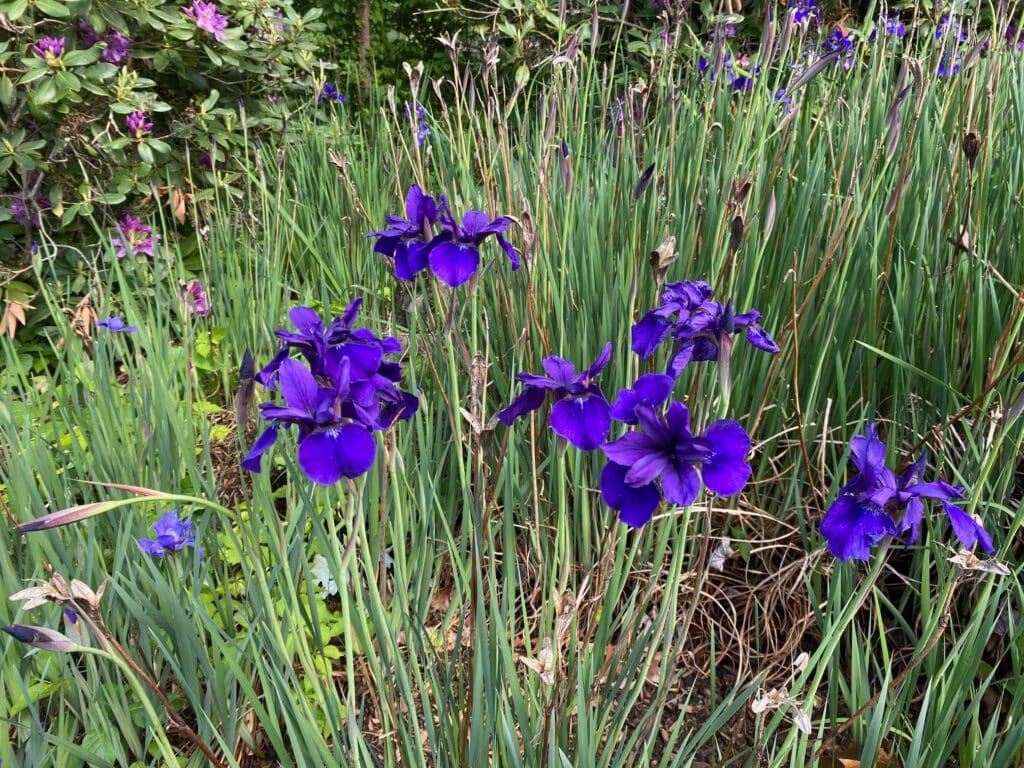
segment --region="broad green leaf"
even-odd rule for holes
[[[27,0],[14,0],[11,2],[0,4],[0,14],[5,14],[10,21],[15,22],[19,20],[24,14],[27,8]]]
[[[14,85],[10,78],[5,75],[0,78],[0,104],[6,107],[10,107],[13,103],[14,99],[15,91]]]
[[[55,18],[66,18],[71,15],[71,11],[64,3],[57,0],[34,0],[34,6],[39,11]]]
[[[55,78],[49,78],[44,80],[36,87],[31,92],[30,97],[37,106],[43,106],[56,101],[59,93]]]
[[[64,54],[62,58],[65,65],[69,67],[78,66],[82,66],[94,63],[99,59],[101,52],[99,46],[93,46],[89,48],[73,50]]]

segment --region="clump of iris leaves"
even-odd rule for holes
[[[777,17],[771,55],[730,50],[724,33],[687,59],[667,45],[659,77],[623,93],[580,60],[555,75],[540,71],[512,94],[481,78],[470,95],[460,74],[409,120],[387,101],[357,120],[339,99],[314,99],[283,145],[254,148],[250,200],[216,199],[202,217],[203,314],[189,309],[180,284],[152,266],[184,258],[167,236],[121,258],[107,235],[90,267],[102,326],[52,339],[58,369],[34,375],[16,341],[3,340],[2,499],[10,520],[0,563],[8,631],[0,680],[0,757],[9,765],[245,764],[260,755],[282,765],[675,765],[761,756],[773,765],[831,764],[838,752],[920,766],[1017,764],[1024,744],[1016,532],[1021,522],[1023,218],[1019,211],[1024,60],[1004,18],[991,30],[884,15],[866,29],[836,33],[799,8]],[[44,280],[54,317],[81,299]],[[724,735],[739,727],[752,747]]]

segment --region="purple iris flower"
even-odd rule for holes
[[[128,254],[135,255],[142,254],[153,256],[154,241],[156,237],[152,233],[152,228],[143,224],[141,218],[132,216],[130,213],[126,213],[118,226],[119,237],[112,238],[111,243],[116,248],[118,258],[125,258]]]
[[[394,274],[397,279],[408,281],[413,279],[417,273],[428,266],[428,258],[432,237],[432,227],[437,221],[439,212],[433,196],[425,195],[417,184],[413,184],[408,191],[405,206],[407,219],[394,215],[387,215],[386,220],[387,229],[375,232],[368,233],[364,236],[379,238],[373,250],[394,260]]]
[[[44,37],[32,46],[33,53],[39,58],[44,60],[51,66],[58,66],[66,44],[64,38],[58,38]]]
[[[690,361],[719,361],[721,352],[731,353],[731,336],[745,329],[747,341],[754,347],[771,354],[777,353],[780,349],[772,338],[760,325],[761,314],[756,309],[736,315],[730,301],[723,305],[710,299],[714,289],[705,281],[686,281],[667,284],[662,294],[660,306],[646,313],[632,329],[632,350],[643,358],[649,357],[670,333],[677,344],[666,372],[677,377]]]
[[[601,447],[609,460],[601,474],[601,493],[606,504],[619,512],[620,520],[631,527],[640,527],[649,521],[663,496],[672,505],[688,506],[697,498],[702,484],[719,495],[733,495],[743,489],[752,470],[745,458],[751,443],[744,429],[735,421],[719,420],[709,425],[698,438],[690,432],[688,409],[683,403],[671,402],[664,415],[644,403],[636,405],[634,412],[639,428]]]
[[[607,437],[610,427],[610,405],[594,380],[609,362],[613,345],[608,342],[597,359],[589,368],[577,373],[574,364],[557,356],[550,356],[541,363],[547,375],[520,373],[518,379],[524,386],[523,391],[504,409],[496,415],[508,427],[517,419],[540,408],[549,392],[553,392],[556,401],[551,410],[550,425],[554,432],[580,450],[588,451],[597,448]]]
[[[138,546],[145,552],[156,557],[162,557],[166,554],[175,552],[186,548],[195,546],[196,537],[192,529],[192,523],[191,519],[179,520],[176,510],[170,510],[152,525],[153,530],[156,535],[153,539],[138,538]],[[203,548],[199,547],[199,553],[202,554]]]
[[[133,325],[127,325],[121,316],[111,316],[105,320],[97,320],[96,325],[99,327],[105,328],[111,332],[116,333],[126,332],[131,333],[137,332],[137,326]]]
[[[796,2],[790,2],[789,7],[793,23],[800,24],[811,19],[821,25],[822,19],[822,13],[815,0],[796,0]]]
[[[1005,39],[1008,50],[1024,51],[1024,38],[1018,31],[1016,25],[1011,23],[1007,26],[1005,34]]]
[[[871,547],[886,536],[907,535],[907,543],[912,544],[919,538],[924,512],[923,499],[930,499],[941,503],[951,523],[955,535],[963,546],[969,547],[976,543],[986,552],[994,552],[994,543],[984,527],[952,501],[964,498],[964,489],[941,481],[921,482],[926,462],[926,453],[899,477],[885,466],[885,446],[878,437],[875,425],[869,425],[864,435],[857,435],[851,442],[851,460],[860,472],[844,486],[822,520],[820,531],[827,543],[829,551],[840,560],[857,559],[868,561]],[[897,522],[896,515],[901,511],[902,515]]]
[[[352,328],[362,300],[357,299],[326,328],[316,312],[306,307],[295,307],[289,315],[298,332],[281,329],[276,333],[284,344],[270,364],[253,377],[262,384],[281,393],[285,405],[271,402],[260,404],[263,419],[272,423],[258,438],[241,465],[250,471],[260,472],[261,456],[276,443],[280,427],[298,426],[298,459],[301,468],[313,483],[330,486],[344,477],[354,478],[366,473],[375,459],[376,444],[370,432],[387,429],[398,419],[408,419],[415,413],[419,402],[414,395],[399,390],[395,384],[403,378],[400,364],[384,360],[384,355],[402,352],[400,344],[393,338],[378,339],[366,328]],[[289,356],[292,350],[297,350],[305,357],[305,364]]]
[[[503,234],[511,226],[511,219],[499,216],[493,220],[485,213],[474,210],[465,211],[461,224],[455,220],[442,198],[439,214],[440,223],[445,230],[432,241],[428,256],[430,266],[435,275],[450,287],[456,287],[468,281],[476,272],[480,259],[479,247],[487,237],[494,235],[511,262],[513,271],[519,269],[520,261],[514,248]]]
[[[343,104],[347,102],[346,97],[338,91],[337,87],[332,83],[326,81],[317,97],[317,102],[328,101],[334,101]]]
[[[181,10],[184,14],[195,22],[197,28],[201,29],[213,35],[219,43],[225,39],[224,32],[229,22],[228,16],[217,13],[217,6],[215,2],[204,2],[204,0],[193,0],[191,7],[182,7]]]
[[[153,126],[152,122],[147,121],[145,113],[140,111],[136,111],[126,116],[126,124],[129,132],[135,139],[141,139],[144,135],[152,130]]]

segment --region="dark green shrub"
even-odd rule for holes
[[[0,46],[0,257],[26,258],[31,243],[61,231],[64,242],[83,217],[99,218],[110,224],[141,197],[176,190],[178,202],[203,189],[231,186],[231,163],[244,149],[244,143],[283,126],[287,94],[305,93],[312,97],[318,66],[311,37],[319,28],[315,9],[300,16],[291,0],[222,0],[215,4],[198,0],[187,5],[159,0],[16,0],[0,3],[0,19],[9,33]]]

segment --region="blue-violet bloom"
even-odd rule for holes
[[[428,258],[431,269],[440,280],[451,287],[457,287],[468,281],[476,272],[480,259],[480,246],[487,237],[494,235],[511,262],[513,271],[519,269],[520,261],[514,248],[504,235],[512,223],[508,217],[498,217],[493,220],[484,212],[473,210],[465,211],[461,224],[457,222],[445,204],[443,198],[439,211],[440,222],[444,230],[431,243]]]
[[[632,329],[632,350],[643,358],[649,357],[669,334],[677,343],[666,372],[677,377],[690,361],[714,361],[731,354],[731,336],[745,329],[747,342],[758,349],[775,355],[780,348],[760,324],[761,314],[756,309],[736,315],[730,301],[724,305],[711,299],[712,289],[708,283],[701,281],[686,281],[666,284],[660,306],[646,313]]]
[[[132,333],[137,332],[137,326],[133,325],[127,325],[121,317],[117,316],[111,316],[105,320],[97,320],[96,325],[115,333],[125,332]]]
[[[702,482],[712,492],[726,496],[738,493],[745,485],[752,469],[745,459],[751,443],[744,429],[735,421],[721,420],[711,423],[698,438],[690,432],[688,409],[683,403],[671,402],[664,415],[647,405],[637,404],[634,412],[640,428],[601,447],[609,460],[601,474],[601,493],[606,504],[619,512],[620,520],[631,527],[639,527],[649,522],[662,497],[672,505],[688,506],[698,497]]]
[[[241,464],[247,470],[259,473],[262,455],[276,443],[280,427],[298,426],[298,461],[303,472],[316,484],[331,485],[343,478],[355,478],[369,471],[375,458],[376,444],[370,432],[387,429],[398,419],[410,419],[419,406],[417,397],[396,388],[402,377],[401,364],[384,360],[384,355],[402,352],[398,341],[390,337],[379,339],[366,328],[352,328],[362,300],[357,299],[325,329],[317,313],[306,307],[296,307],[289,313],[298,333],[279,329],[276,334],[283,342],[282,348],[272,361],[253,378],[281,394],[285,405],[269,402],[260,404],[262,418],[272,423],[259,437]],[[305,364],[289,356],[292,350],[298,350],[306,360]]]
[[[138,538],[138,544],[141,550],[155,557],[162,557],[166,554],[182,550],[188,547],[194,547],[196,539],[192,527],[191,519],[179,520],[177,510],[170,510],[152,525],[153,530],[156,535],[154,539]],[[202,556],[203,547],[198,547],[199,552]]]
[[[856,559],[869,560],[871,546],[885,537],[907,534],[907,543],[912,544],[919,538],[924,512],[923,499],[930,499],[941,503],[951,523],[955,536],[965,548],[977,543],[986,552],[994,552],[993,540],[979,523],[953,502],[964,497],[964,489],[941,481],[921,482],[927,458],[925,453],[899,477],[885,466],[885,446],[872,423],[863,434],[851,439],[851,460],[859,472],[843,487],[823,518],[820,529],[830,552],[840,560]]]
[[[591,451],[604,443],[610,428],[610,407],[604,395],[594,380],[609,362],[613,345],[608,342],[597,359],[589,368],[577,373],[574,364],[557,356],[548,357],[541,362],[547,376],[521,372],[517,378],[524,386],[523,391],[504,409],[496,417],[508,427],[517,419],[539,409],[550,391],[554,394],[556,401],[551,410],[550,425],[554,432],[580,450]]]
[[[347,100],[345,96],[339,92],[336,86],[332,83],[326,81],[317,97],[317,102],[328,101],[333,101],[338,103],[345,104]]]
[[[386,228],[380,231],[368,233],[364,237],[375,237],[379,238],[373,250],[392,259],[394,263],[394,274],[397,279],[408,281],[413,279],[416,274],[428,266],[428,257],[433,236],[432,227],[438,220],[438,209],[433,197],[425,194],[417,184],[413,184],[408,190],[405,207],[407,218],[389,214],[386,218]]]

